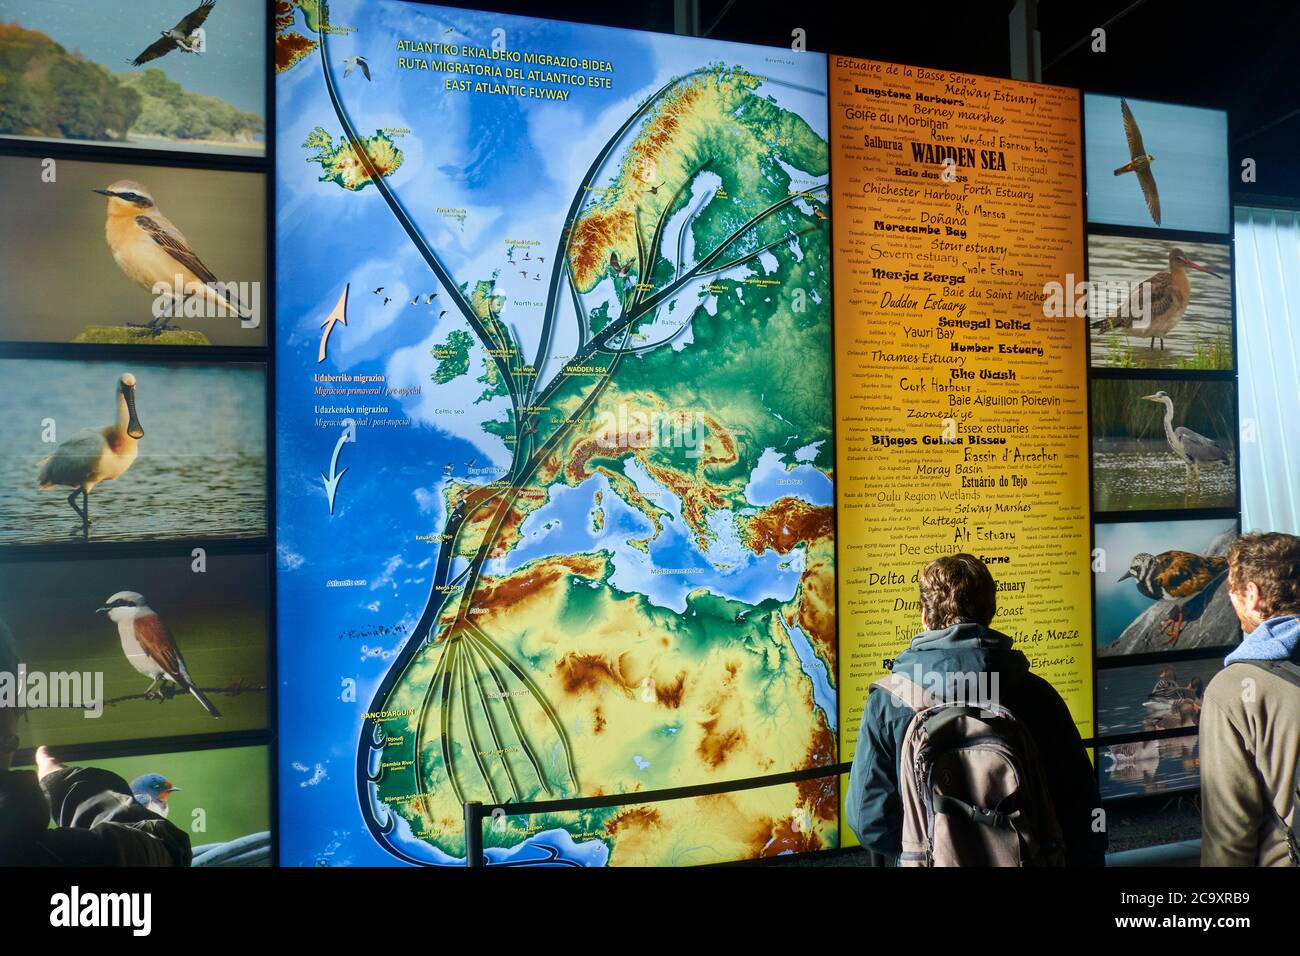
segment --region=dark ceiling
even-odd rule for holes
[[[1234,169],[1247,157],[1256,159],[1258,182],[1237,185],[1237,198],[1277,196],[1300,201],[1300,164],[1294,156],[1300,144],[1300,90],[1295,83],[1300,56],[1300,3],[1295,0],[1241,0],[1231,3],[1200,3],[1170,0],[1040,0],[1038,13],[1044,81],[1093,91],[1227,109]],[[716,39],[788,46],[793,28],[805,29],[809,49],[992,75],[1010,76],[1009,0],[913,0],[909,2],[837,4],[803,0],[702,0],[701,28]],[[447,5],[673,33],[672,0],[622,4],[587,0],[443,0]],[[1091,52],[1091,31],[1106,27],[1106,53]]]

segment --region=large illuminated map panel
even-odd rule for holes
[[[462,803],[542,800],[734,780],[835,762],[836,696],[826,62],[819,55],[390,2],[334,2],[277,5],[278,542],[282,861],[291,865],[463,863]],[[708,862],[837,844],[837,797],[833,778],[710,798],[511,818],[485,828],[489,862],[603,865]]]

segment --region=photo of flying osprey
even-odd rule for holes
[[[267,4],[253,0],[132,0],[128,3],[75,0],[0,0],[0,90],[7,91],[0,99],[22,101],[23,109],[0,109],[0,138],[65,141],[107,146],[260,157],[266,154],[267,36],[272,27]],[[76,83],[45,78],[77,76]]]
[[[216,0],[202,0],[199,6],[190,12],[169,30],[161,31],[161,39],[155,41],[129,63],[133,66],[140,66],[147,62],[161,58],[174,50],[189,53],[200,53],[203,48],[199,38],[194,37],[194,33],[204,22],[215,5]]]

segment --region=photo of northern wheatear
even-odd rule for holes
[[[265,344],[264,300],[268,286],[265,207],[267,177],[263,173],[60,159],[45,172],[38,156],[0,156],[0,182],[35,184],[6,191],[0,225],[0,287],[5,293],[6,318],[0,331],[0,340],[109,345],[258,347]]]
[[[229,289],[215,287],[221,282],[191,248],[183,234],[158,208],[151,193],[143,184],[129,180],[120,180],[106,187],[92,190],[108,197],[105,230],[107,243],[118,266],[133,281],[152,292],[163,286],[177,306],[175,291],[180,290],[185,295],[200,295],[215,307],[217,316],[236,315],[242,305]],[[143,326],[150,332],[156,334],[174,327],[164,315]]]

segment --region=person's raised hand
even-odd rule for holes
[[[64,768],[63,764],[51,755],[47,747],[43,745],[35,750],[35,759],[37,767],[37,775],[39,779],[43,779],[48,775]]]

